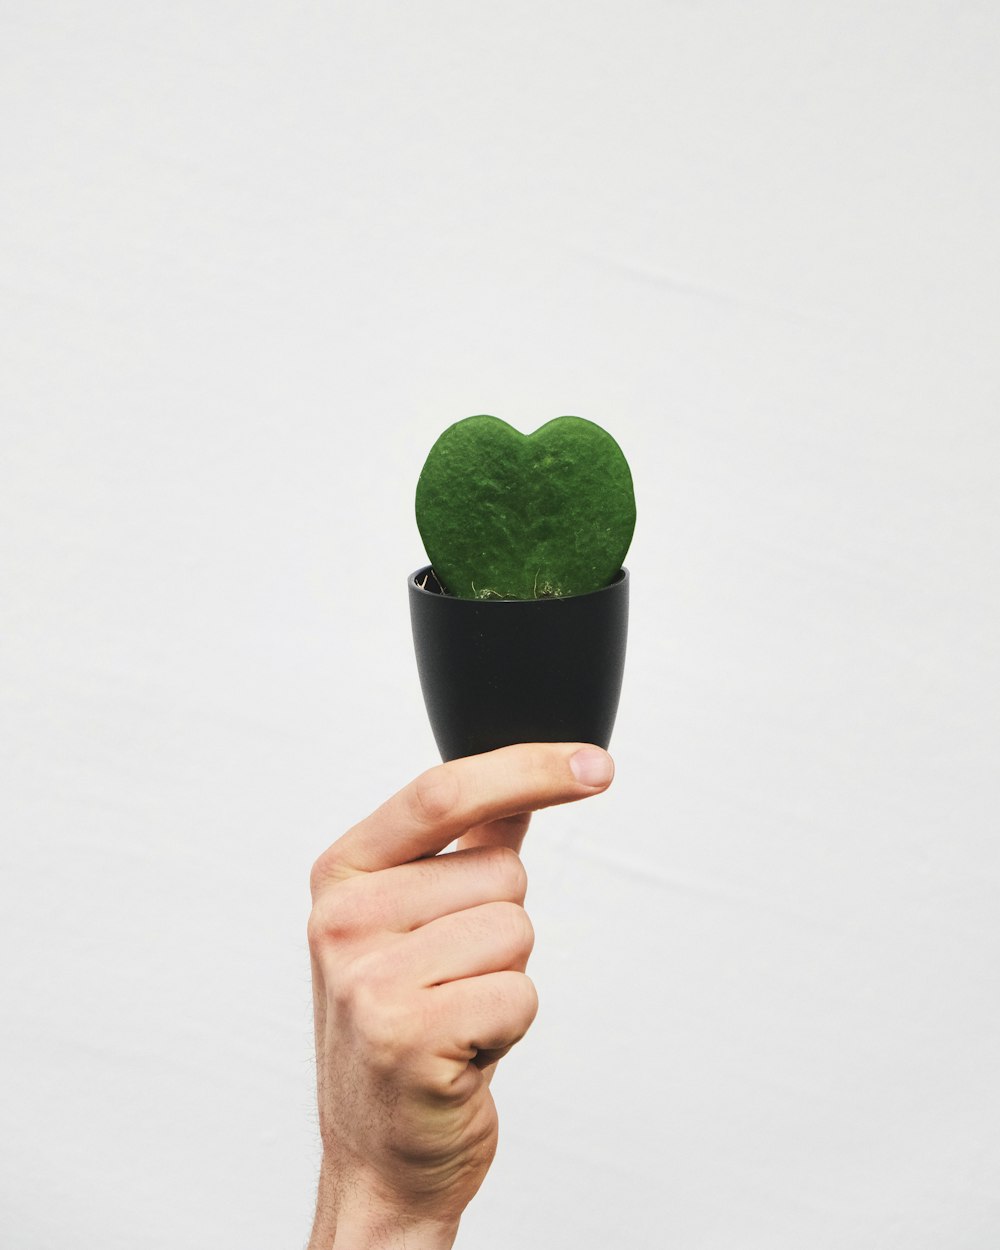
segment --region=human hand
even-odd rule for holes
[[[323,1151],[319,1199],[310,1250],[440,1249],[452,1246],[462,1212],[481,1184],[497,1147],[497,1112],[488,1086],[497,1062],[528,1030],[537,1009],[536,991],[525,970],[534,935],[523,906],[527,878],[518,853],[532,811],[601,793],[611,782],[614,764],[603,750],[578,744],[516,745],[431,768],[334,843],[313,865],[309,941],[312,962],[320,1123]],[[457,838],[456,852],[439,854]]]

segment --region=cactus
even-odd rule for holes
[[[469,599],[534,599],[581,595],[608,585],[621,567],[634,531],[635,507],[632,479],[626,459],[614,439],[597,424],[574,416],[559,416],[527,436],[496,417],[479,414],[453,424],[438,438],[427,457],[416,490],[416,522],[435,575],[446,594]]]

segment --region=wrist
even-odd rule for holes
[[[452,1250],[457,1232],[457,1225],[447,1227],[402,1214],[377,1213],[367,1210],[342,1211],[339,1215],[332,1241],[311,1241],[309,1250]]]
[[[321,1171],[316,1215],[308,1250],[451,1250],[458,1230],[460,1215],[439,1215],[420,1210],[413,1205],[397,1203],[382,1192],[380,1186],[356,1174],[347,1177],[324,1158]]]

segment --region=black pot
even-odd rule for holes
[[[587,742],[607,748],[617,712],[625,658],[628,620],[628,571],[623,568],[608,587],[583,595],[532,600],[468,600],[444,594],[429,565],[408,578],[411,619],[418,670],[430,724],[443,760],[473,755],[518,742],[552,741]]]

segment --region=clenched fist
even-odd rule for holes
[[[525,971],[534,938],[524,906],[526,875],[518,853],[532,810],[597,794],[610,784],[614,766],[605,751],[577,744],[532,744],[512,747],[438,766],[423,774],[332,845],[313,865],[309,942],[312,960],[319,1103],[323,1156],[319,1198],[310,1250],[436,1249],[452,1246],[462,1211],[480,1186],[497,1148],[497,1113],[489,1087],[496,1063],[528,1030],[537,1009],[536,991]],[[457,851],[440,853],[457,839]]]

